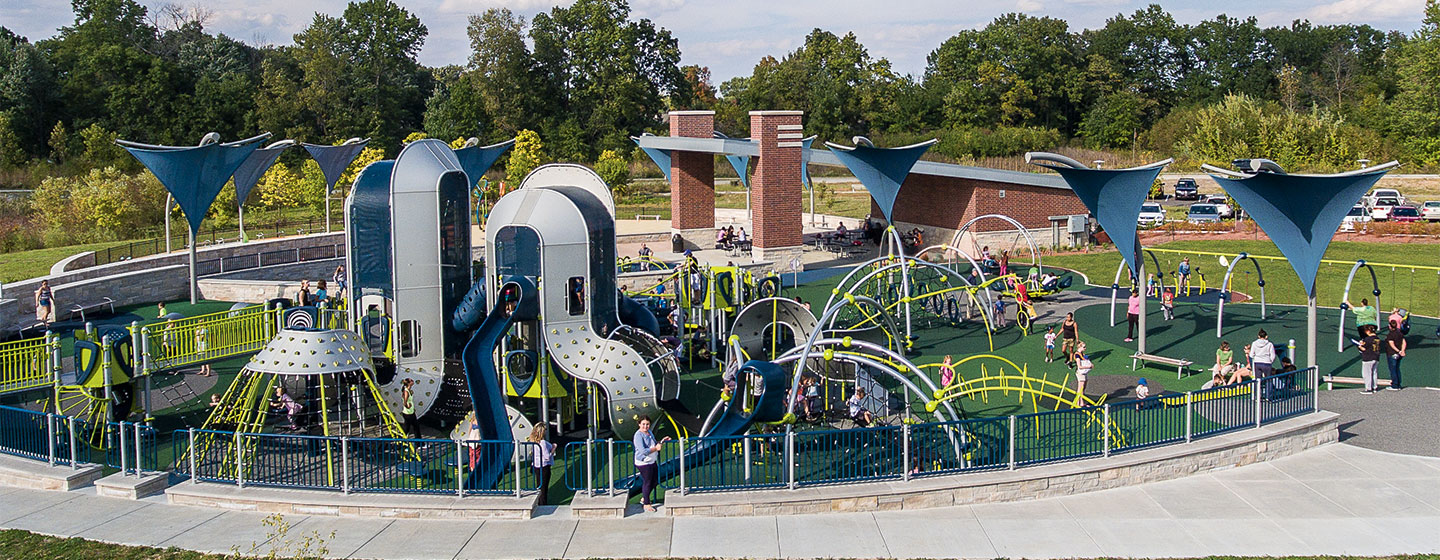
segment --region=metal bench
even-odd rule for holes
[[[635,219],[639,220],[648,219],[657,221],[661,219],[661,215],[657,214],[636,214]]]
[[[1138,370],[1141,364],[1150,363],[1154,363],[1176,367],[1177,369],[1177,379],[1183,379],[1188,373],[1189,368],[1194,364],[1192,361],[1181,359],[1167,357],[1156,355],[1137,352],[1132,355],[1132,371]]]
[[[101,299],[70,304],[67,308],[69,312],[69,317],[73,319],[77,313],[80,317],[82,322],[86,321],[85,314],[88,311],[93,311],[101,309],[108,308],[111,314],[114,314],[114,300],[109,297],[102,297]]]

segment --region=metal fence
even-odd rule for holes
[[[879,480],[899,480],[953,473],[1002,469],[1108,455],[1181,442],[1260,425],[1316,410],[1316,370],[1312,368],[1210,389],[1087,407],[1001,417],[857,429],[689,438],[662,445],[659,486],[684,492],[754,489],[852,483]],[[565,448],[566,484],[571,490],[596,494],[629,487],[634,476],[632,444],[624,441],[593,440],[569,443]]]
[[[270,266],[340,258],[345,255],[345,245],[340,244],[325,245],[282,249],[201,260],[196,262],[196,274],[200,277]]]
[[[144,371],[155,371],[177,368],[255,352],[263,348],[275,331],[272,316],[263,305],[255,305],[236,310],[226,311],[150,324],[139,328],[140,349]]]
[[[166,252],[166,241],[163,235],[154,238],[134,241],[95,251],[96,265],[104,265]],[[323,219],[310,218],[305,220],[278,220],[267,225],[247,224],[246,233],[251,239],[262,239],[321,232],[326,228]],[[242,240],[238,230],[213,230],[203,231],[197,236],[197,246],[206,246]],[[188,232],[182,225],[171,237],[170,249],[179,250],[187,248]]]
[[[370,438],[227,432],[195,429],[177,433],[172,444],[176,460],[174,474],[198,482],[364,493],[472,495],[515,495],[538,489],[538,478],[529,460],[537,445],[529,442]],[[497,457],[503,460],[504,472],[486,472],[494,479],[486,481],[478,474],[481,464],[492,464]]]
[[[49,333],[41,337],[0,343],[0,393],[5,393],[43,387],[53,384],[56,370],[52,356],[59,351],[59,336]]]

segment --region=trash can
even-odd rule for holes
[[[683,253],[685,249],[684,245],[684,241],[680,234],[676,233],[671,236],[672,250],[673,253]]]

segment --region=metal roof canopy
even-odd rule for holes
[[[1058,176],[925,161],[918,161],[911,170],[912,174],[926,175],[1070,190],[1064,180]],[[674,137],[645,135],[634,139],[638,146],[648,151],[655,150],[681,151],[746,156],[759,156],[759,146],[753,142],[737,139]],[[810,164],[838,167],[845,167],[835,155],[828,150],[802,148],[802,160]]]

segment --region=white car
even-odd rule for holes
[[[1354,231],[1363,224],[1372,221],[1372,218],[1365,206],[1361,205],[1354,205],[1342,220],[1341,230],[1348,232]]]
[[[1388,219],[1391,208],[1401,205],[1400,200],[1395,198],[1380,198],[1374,200],[1369,207],[1370,217],[1375,221],[1384,221]]]
[[[1212,195],[1205,200],[1206,203],[1215,205],[1222,219],[1229,219],[1234,218],[1235,214],[1233,209],[1228,204],[1225,196],[1216,196]]]
[[[1407,204],[1407,198],[1395,189],[1376,189],[1362,201],[1373,208],[1381,199],[1393,199],[1397,202],[1391,206]]]
[[[1440,221],[1440,200],[1432,200],[1424,203],[1420,210],[1422,219],[1430,221]]]
[[[1157,226],[1163,224],[1166,218],[1166,214],[1161,205],[1152,203],[1146,203],[1142,205],[1138,218],[1138,225],[1143,226]]]

